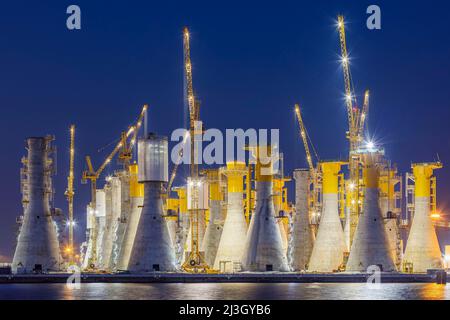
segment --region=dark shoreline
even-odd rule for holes
[[[81,276],[81,283],[364,283],[373,275],[369,274],[298,274],[294,273],[280,274],[254,273],[232,274],[195,274],[173,273],[129,274],[89,274],[83,273]],[[45,274],[41,275],[0,275],[0,284],[41,283],[66,283],[71,274]],[[433,274],[417,274],[381,273],[381,283],[436,283],[436,276]]]

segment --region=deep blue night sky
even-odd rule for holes
[[[91,154],[97,166],[106,153],[97,153],[97,149],[110,143],[135,119],[144,103],[150,104],[149,130],[168,136],[174,128],[184,127],[182,36],[182,26],[190,26],[195,91],[202,103],[201,117],[208,128],[281,128],[281,145],[286,157],[286,172],[290,174],[294,168],[307,166],[293,111],[294,102],[303,104],[303,116],[311,137],[322,159],[344,158],[348,151],[345,136],[347,120],[343,97],[343,76],[338,62],[339,42],[334,24],[338,13],[344,14],[348,23],[347,33],[352,62],[352,71],[357,93],[362,95],[366,88],[372,89],[369,132],[383,144],[390,159],[397,163],[402,172],[409,170],[411,162],[433,161],[439,155],[444,164],[450,165],[449,121],[450,117],[450,25],[448,21],[450,6],[449,1],[347,1],[237,2],[149,1],[7,1],[0,6],[0,91],[2,151],[0,155],[0,255],[11,257],[13,253],[15,219],[21,212],[19,176],[20,160],[25,153],[24,138],[54,133],[58,150],[58,174],[55,178],[56,206],[66,209],[65,191],[68,160],[68,128],[71,123],[77,124],[76,195],[75,216],[84,225],[85,207],[89,199],[89,186],[80,184],[81,172],[84,168],[84,155]],[[450,210],[450,170],[446,168],[438,172],[439,207]],[[82,9],[82,31],[68,31],[66,27],[66,7],[77,3]],[[366,27],[366,7],[377,3],[382,9],[382,31],[369,31]],[[77,241],[83,240],[83,228],[78,228]],[[114,165],[105,171],[113,173]]]

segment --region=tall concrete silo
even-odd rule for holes
[[[406,247],[403,264],[411,264],[414,273],[422,273],[430,269],[442,268],[443,264],[442,255],[434,226],[431,219],[430,210],[431,184],[431,180],[434,170],[442,168],[442,163],[426,163],[422,164],[414,164],[412,167],[415,180],[415,207],[414,216]]]
[[[175,252],[164,215],[163,204],[163,184],[168,182],[168,142],[167,138],[154,135],[150,135],[145,139],[139,140],[138,145],[138,181],[144,184],[144,202],[128,267],[131,272],[177,271]]]
[[[218,169],[209,169],[207,173],[209,185],[210,202],[209,217],[209,221],[205,233],[201,249],[204,253],[206,262],[209,266],[213,266],[215,261],[219,244],[223,229],[224,223],[221,207],[222,195],[220,189],[220,177]]]
[[[228,162],[227,167],[224,173],[227,177],[227,211],[223,229],[218,248],[214,264],[214,269],[226,272],[231,272],[236,270],[236,265],[240,266],[241,259],[244,252],[247,230],[247,224],[245,218],[243,203],[243,178],[247,171],[245,163],[241,162]]]
[[[343,229],[339,215],[338,204],[338,194],[339,188],[338,177],[342,164],[341,162],[323,162],[321,166],[323,177],[323,205],[321,218],[316,238],[310,259],[308,271],[328,273],[338,270],[343,264],[344,253],[346,248]]]
[[[273,187],[273,164],[271,147],[258,147],[257,153],[256,174],[256,187],[257,191],[256,200],[256,208],[251,220],[247,235],[244,253],[242,259],[242,268],[246,271],[271,271],[288,272],[289,268],[287,260],[286,251],[283,246],[279,225],[276,220],[275,211],[272,197]]]
[[[138,164],[134,164],[129,166],[130,178],[130,182],[129,186],[130,190],[130,213],[127,219],[126,227],[123,241],[120,252],[119,257],[117,268],[119,270],[127,270],[129,261],[135,238],[141,214],[144,197],[144,185],[138,182]]]
[[[121,214],[122,206],[122,184],[120,178],[117,176],[108,177],[107,185],[105,185],[106,209],[105,222],[105,226],[103,234],[102,245],[99,252],[98,267],[104,270],[111,270],[111,263],[115,237],[115,232]]]
[[[388,272],[397,271],[394,262],[379,203],[379,180],[380,174],[378,164],[381,154],[377,152],[368,152],[363,154],[362,153],[364,193],[363,211],[360,216],[354,237],[348,261],[346,267],[346,271],[353,272],[366,272],[370,266],[379,266],[381,271]]]
[[[53,171],[53,161],[50,156],[53,151],[51,144],[53,138],[49,136],[45,137],[27,138],[27,144],[28,156],[22,160],[24,167],[22,171],[25,181],[28,203],[25,207],[23,221],[18,238],[15,252],[12,264],[12,271],[15,273],[25,273],[55,271],[59,271],[61,268],[62,259],[55,225],[52,218],[50,206],[50,197],[52,193],[51,175]]]
[[[189,232],[190,228],[190,219],[188,210],[187,205],[187,189],[185,186],[173,188],[176,193],[177,193],[179,202],[178,224],[177,229],[177,246],[175,247],[177,263],[180,264],[185,261],[185,254],[188,250],[188,243],[190,243],[190,238],[188,239]]]
[[[311,227],[311,223],[309,213],[308,199],[310,180],[310,174],[309,170],[294,170],[295,188],[296,212],[294,220],[293,231],[292,250],[290,250],[291,254],[291,266],[294,271],[307,271],[314,243],[314,233]]]

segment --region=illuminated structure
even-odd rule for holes
[[[442,163],[433,163],[413,164],[412,168],[415,180],[415,210],[411,228],[406,246],[403,262],[404,267],[418,273],[425,272],[430,269],[442,268],[443,264],[442,256],[434,226],[432,222],[430,212],[431,182],[434,170],[442,168]]]
[[[390,272],[396,270],[384,224],[383,217],[381,213],[379,199],[379,161],[381,154],[369,151],[360,155],[363,163],[363,175],[364,195],[363,210],[356,230],[349,257],[346,267],[346,271],[355,272],[367,272],[368,268],[375,265],[380,267],[381,271]]]
[[[167,138],[150,135],[145,139],[138,141],[138,182],[144,183],[144,202],[128,266],[128,270],[134,273],[160,271],[175,271],[178,269],[176,264],[175,251],[173,247],[166,221],[164,216],[163,203],[163,184],[168,182],[168,143]]]
[[[338,200],[339,173],[343,163],[339,162],[323,162],[321,166],[323,177],[323,205],[321,218],[309,265],[308,271],[317,272],[333,272],[339,270],[342,266],[344,259],[345,246],[343,230],[339,215]]]
[[[144,196],[144,185],[138,182],[138,168],[137,164],[132,164],[129,169],[130,173],[130,181],[129,185],[130,191],[130,207],[131,205],[130,213],[127,219],[126,230],[125,229],[124,239],[122,244],[118,261],[117,270],[127,270],[132,248],[133,246],[140,218],[143,204]]]
[[[211,169],[206,172],[208,177],[210,201],[209,208],[209,220],[202,243],[202,250],[205,256],[205,260],[209,266],[213,266],[215,261],[221,237],[224,225],[224,219],[222,215],[221,205],[222,197],[220,186],[220,177],[218,169]]]
[[[295,184],[296,210],[294,221],[291,260],[291,265],[294,271],[307,271],[314,243],[314,234],[312,229],[308,204],[308,197],[310,182],[310,171],[306,170],[296,170],[294,173]]]
[[[255,150],[256,158],[256,187],[257,191],[256,200],[256,208],[251,220],[247,235],[245,247],[242,262],[243,271],[278,271],[285,272],[289,270],[286,253],[283,246],[280,230],[276,220],[275,211],[272,197],[273,187],[273,180],[274,151],[271,147],[264,147],[260,146]]]
[[[30,273],[34,272],[39,273],[60,270],[62,261],[56,228],[52,218],[52,212],[50,206],[50,198],[53,192],[52,187],[51,175],[54,173],[54,164],[53,160],[50,156],[54,150],[51,144],[53,137],[49,136],[45,137],[35,137],[27,139],[27,143],[28,157],[21,160],[24,166],[21,172],[23,177],[22,192],[26,193],[26,201],[23,219],[12,264],[12,271],[15,273]]]
[[[240,265],[242,256],[244,252],[247,230],[247,225],[245,218],[243,207],[243,178],[247,171],[245,163],[237,162],[228,162],[227,167],[224,173],[227,177],[227,184],[228,188],[227,199],[227,211],[222,234],[214,264],[214,269],[227,272],[236,271],[240,271],[241,267]]]

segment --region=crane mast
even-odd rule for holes
[[[75,139],[75,125],[70,125],[70,157],[69,166],[68,185],[65,194],[67,198],[68,204],[69,231],[69,246],[68,250],[69,254],[69,263],[72,264],[74,263],[74,231],[73,233],[74,225],[73,207],[74,189],[73,185],[74,179],[74,159],[75,151],[74,147]]]
[[[194,181],[198,180],[199,174],[197,160],[197,150],[195,141],[195,137],[202,134],[202,129],[199,120],[200,105],[194,94],[192,71],[192,65],[190,55],[190,36],[188,28],[186,26],[183,31],[184,66],[185,79],[186,83],[186,95],[189,111],[190,125],[189,123],[190,141],[190,178]],[[201,270],[206,272],[209,268],[200,253],[199,234],[199,221],[200,211],[198,207],[199,200],[198,187],[194,185],[193,190],[193,199],[191,199],[193,207],[190,211],[191,233],[191,249],[189,257],[186,260],[182,267],[188,271],[197,272]]]
[[[345,98],[347,111],[349,131],[346,133],[350,143],[349,162],[349,169],[350,177],[347,192],[347,197],[349,197],[350,211],[350,246],[352,242],[360,214],[360,198],[361,186],[360,182],[361,178],[360,167],[360,159],[357,152],[363,140],[365,120],[366,120],[369,106],[369,91],[365,92],[364,105],[361,111],[357,106],[357,102],[351,76],[347,46],[344,17],[341,14],[338,18],[338,24],[341,52],[341,59],[344,77],[345,91]]]

